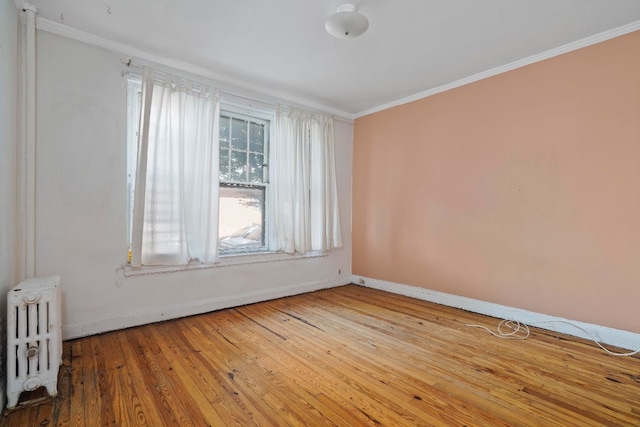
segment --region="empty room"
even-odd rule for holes
[[[640,3],[636,0],[410,0],[306,1],[0,0],[0,382],[1,426],[319,426],[640,426]]]

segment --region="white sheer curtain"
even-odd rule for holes
[[[333,122],[331,117],[292,108],[284,113],[280,107],[277,111],[276,126],[276,140],[273,145],[275,166],[274,170],[273,197],[275,240],[273,249],[279,250],[289,253],[306,253],[312,251],[325,251],[342,246],[339,217],[335,168]]]
[[[312,122],[310,144],[310,200],[311,250],[316,251],[324,251],[342,246],[340,227],[335,161],[335,149],[333,123],[333,118],[329,116],[315,115],[315,121]]]
[[[218,177],[219,159],[218,140],[219,118],[219,95],[217,90],[168,75],[145,69],[142,85],[142,101],[138,148],[138,164],[136,174],[132,245],[132,265],[174,265],[185,264],[193,260],[204,262],[215,262],[218,256]]]

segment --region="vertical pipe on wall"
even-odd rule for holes
[[[17,118],[16,161],[16,229],[15,233],[16,245],[16,265],[15,280],[16,285],[26,277],[25,257],[26,253],[25,248],[25,219],[26,165],[25,153],[26,149],[26,88],[25,39],[26,17],[23,6],[25,2],[16,1],[16,6],[19,12],[20,24],[20,28],[18,40],[18,85]]]
[[[23,182],[20,194],[23,214],[22,223],[22,246],[24,259],[22,263],[23,267],[23,278],[34,277],[36,273],[35,258],[35,237],[36,219],[35,214],[36,192],[36,13],[37,9],[32,5],[25,3],[23,7],[25,22],[23,36],[23,87],[24,91],[23,96],[24,107],[22,120],[24,124],[23,129],[24,133],[23,137],[22,154],[23,158],[21,178]]]

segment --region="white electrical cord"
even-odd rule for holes
[[[530,331],[527,325],[514,320],[504,319],[498,323],[497,332],[494,332],[488,328],[484,326],[475,324],[466,324],[466,326],[484,329],[494,336],[499,338],[506,339],[512,339],[523,340],[528,338],[530,334]],[[523,336],[518,336],[516,335],[521,329],[525,331]],[[507,332],[503,331],[503,326],[508,327],[511,331]]]
[[[530,335],[530,330],[528,325],[514,320],[504,319],[499,322],[497,328],[497,333],[484,326],[473,324],[466,324],[466,326],[484,329],[494,336],[503,339],[509,339],[526,340]],[[613,356],[631,356],[640,353],[640,349],[625,353],[619,353],[613,352],[604,347],[590,332],[577,325],[566,321],[555,320],[553,321],[534,322],[530,325],[542,324],[559,323],[567,324],[575,328],[580,330],[590,337],[591,340],[607,353]],[[505,326],[511,330],[505,332],[503,329]],[[523,331],[520,335],[516,335],[521,331]]]

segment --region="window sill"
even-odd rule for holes
[[[159,274],[173,273],[183,271],[189,271],[206,269],[230,267],[234,266],[286,261],[320,257],[326,256],[327,252],[311,252],[303,255],[297,254],[288,254],[281,252],[265,252],[267,253],[235,254],[229,254],[221,256],[219,261],[215,263],[196,263],[184,265],[168,266],[152,266],[132,267],[129,265],[123,265],[121,269],[124,277],[132,277]]]

